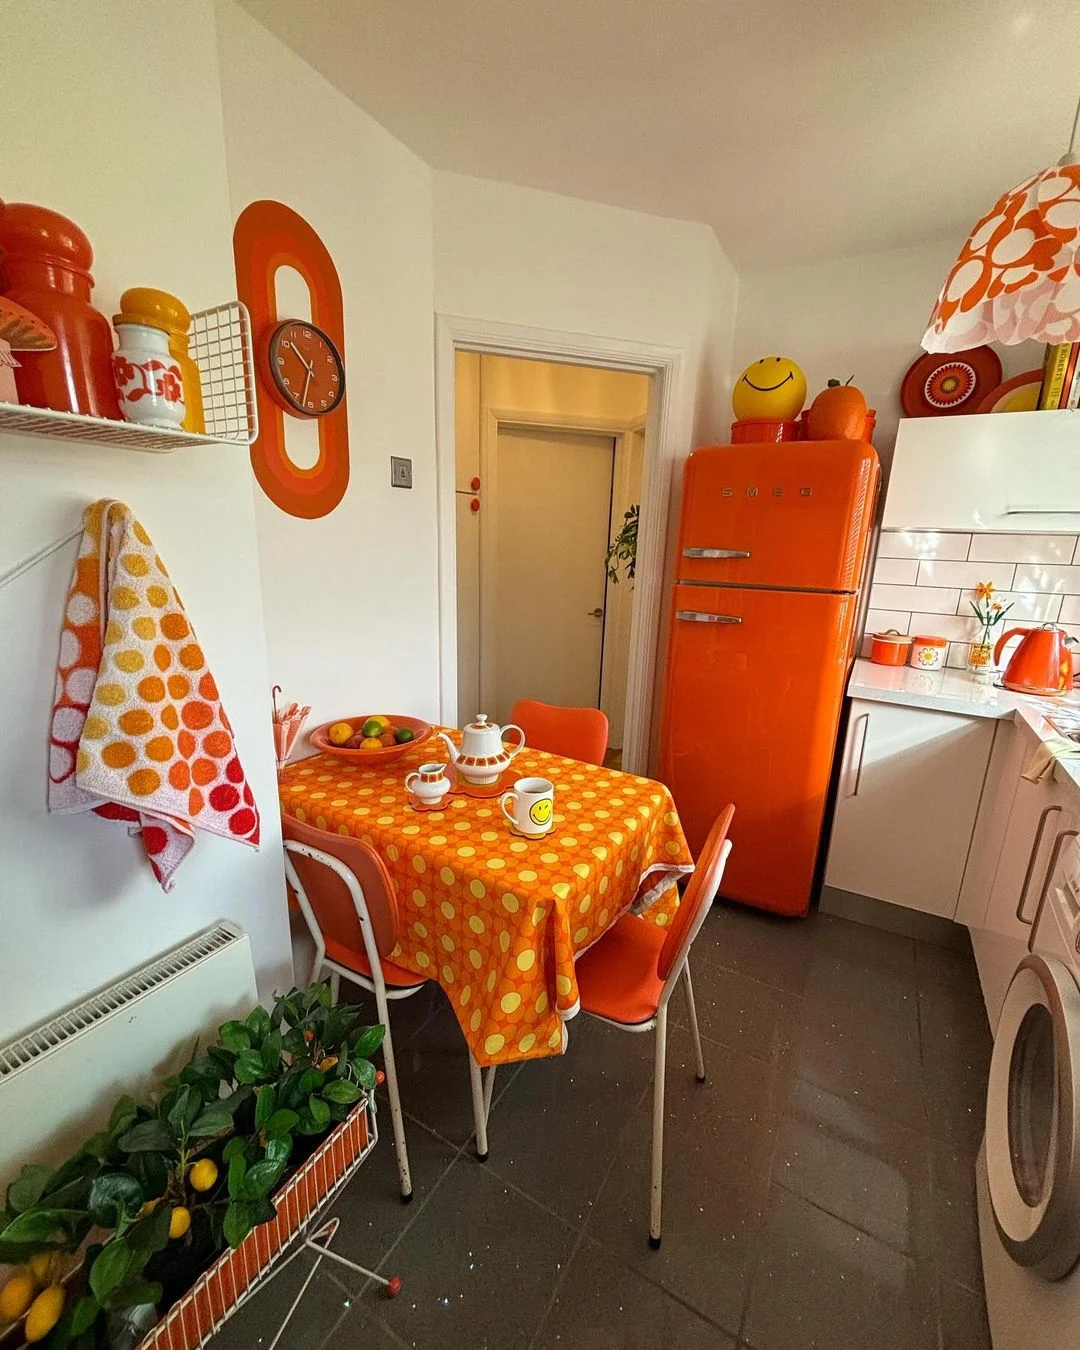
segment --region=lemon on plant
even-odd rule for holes
[[[19,1268],[11,1275],[0,1291],[0,1321],[15,1321],[22,1317],[33,1303],[37,1289],[33,1275],[29,1269]]]
[[[30,1258],[28,1265],[38,1289],[43,1289],[50,1285],[61,1274],[61,1260],[59,1254],[54,1252],[38,1252]]]
[[[44,1339],[56,1325],[63,1311],[65,1299],[65,1291],[61,1285],[55,1284],[42,1291],[33,1301],[27,1313],[22,1335],[27,1343],[35,1343]]]
[[[185,1206],[175,1206],[171,1212],[169,1227],[169,1238],[174,1239],[182,1238],[188,1231],[191,1225],[191,1213]]]
[[[188,1179],[193,1189],[199,1192],[204,1192],[210,1190],[216,1182],[218,1177],[218,1167],[212,1159],[205,1158],[196,1162],[191,1168],[188,1174]]]
[[[327,737],[331,744],[335,746],[342,746],[353,736],[353,728],[351,724],[345,721],[340,721],[333,724],[328,728]]]

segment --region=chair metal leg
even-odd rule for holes
[[[484,1107],[485,1121],[490,1118],[491,1103],[493,1094],[493,1089],[497,1066],[493,1065],[488,1068],[484,1080]]]
[[[385,1029],[382,1046],[395,1149],[402,1199],[405,1204],[411,1201],[413,1193],[398,1085],[389,1014],[385,993],[376,992],[377,1013]]]
[[[661,1223],[664,1111],[666,1060],[667,1007],[665,1003],[658,1011],[655,1032],[656,1037],[654,1075],[652,1143],[650,1218],[649,1246],[655,1250],[661,1246]]]
[[[469,1058],[470,1082],[476,1139],[476,1153],[479,1161],[486,1161],[488,1156],[487,1121],[484,1087],[480,1068],[470,1051]]]
[[[341,977],[339,972],[335,971],[331,973],[330,984],[331,993],[335,1003],[339,1001],[340,985]]]
[[[696,1005],[688,960],[683,965],[683,975],[689,1018],[689,1022],[695,1057],[695,1069],[697,1081],[701,1083],[707,1081],[696,1009]]]

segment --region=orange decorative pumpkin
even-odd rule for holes
[[[867,404],[864,396],[860,390],[848,383],[842,385],[838,380],[830,379],[827,387],[815,397],[808,413],[808,437],[812,440],[863,440],[867,438]]]

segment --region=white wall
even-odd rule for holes
[[[312,705],[311,725],[335,716],[378,710],[433,716],[438,678],[433,372],[432,216],[430,169],[230,0],[221,0],[217,9],[230,200],[233,219],[254,198],[276,198],[300,212],[320,235],[339,269],[344,302],[350,446],[350,481],[344,500],[325,518],[304,521],[284,513],[255,488],[270,676],[290,697]],[[413,490],[390,487],[390,455],[413,459]]]
[[[33,1023],[223,916],[250,932],[263,996],[291,979],[262,621],[249,462],[244,449],[180,450],[169,456],[0,435],[0,573],[79,525],[83,506],[102,495],[125,499],[147,527],[176,583],[213,668],[262,817],[262,850],[202,834],[167,897],[156,884],[139,844],[119,826],[89,817],[50,817],[45,810],[47,737],[61,616],[77,545],[69,545],[0,590],[0,934],[0,1038]],[[0,124],[7,129],[3,155],[3,196],[45,204],[71,216],[86,230],[95,248],[96,303],[110,317],[127,285],[155,285],[174,291],[195,309],[235,295],[213,12],[202,0],[178,7],[165,0],[145,0],[134,24],[130,2],[99,0],[91,13],[75,0],[52,4],[22,7],[5,22]],[[176,68],[176,52],[183,52],[184,94],[163,93],[162,73]]]
[[[742,273],[740,283],[733,366],[735,376],[750,362],[766,354],[781,353],[791,356],[805,369],[808,382],[808,403],[833,377],[844,381],[851,375],[877,413],[876,446],[888,466],[900,413],[899,393],[903,375],[921,352],[919,345],[941,284],[963,240],[956,238],[911,247],[858,255],[819,263]],[[1005,379],[1041,364],[1043,348],[1033,343],[999,349]],[[730,406],[725,413],[730,425]]]

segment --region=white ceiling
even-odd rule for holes
[[[728,255],[741,267],[764,267],[962,234],[1003,189],[1062,154],[1080,84],[1080,2],[1074,0],[682,0],[242,0],[246,8],[384,126],[435,167],[711,224]]]

